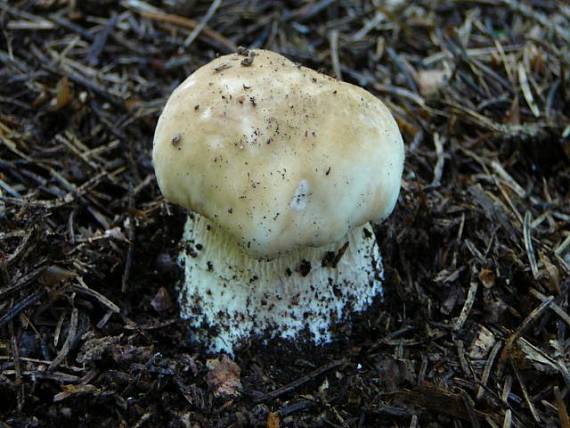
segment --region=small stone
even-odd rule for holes
[[[155,311],[161,313],[166,312],[171,309],[173,305],[172,300],[169,294],[167,289],[164,287],[160,287],[160,288],[152,300],[151,305]]]

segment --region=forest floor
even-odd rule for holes
[[[0,1],[0,427],[70,426],[199,427],[561,426],[569,428],[570,376],[570,7],[564,1],[407,1],[377,2],[365,0],[253,1],[23,0]],[[169,94],[186,76],[218,55],[235,51],[238,46],[270,48],[299,63],[363,87],[384,100],[397,119],[406,144],[406,162],[400,199],[393,215],[376,230],[386,268],[385,299],[337,329],[334,343],[320,348],[300,343],[245,343],[232,359],[205,353],[191,341],[192,333],[178,317],[175,287],[180,274],[175,262],[185,214],[182,209],[166,204],[157,188],[150,155],[155,122]]]

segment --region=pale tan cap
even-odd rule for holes
[[[390,112],[380,100],[361,88],[329,77],[293,63],[281,55],[265,50],[254,50],[247,57],[237,54],[222,56],[197,70],[174,91],[161,114],[154,137],[153,160],[159,186],[166,199],[203,215],[232,235],[251,256],[269,257],[301,247],[317,247],[341,240],[351,229],[371,221],[380,221],[391,213],[398,197],[404,159],[404,147],[398,127]]]

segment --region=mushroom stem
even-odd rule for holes
[[[225,351],[231,354],[240,340],[253,336],[292,338],[304,330],[315,343],[329,342],[331,338],[331,327],[334,323],[346,319],[351,312],[364,310],[382,291],[383,270],[379,250],[370,224],[354,228],[341,242],[316,248],[307,247],[288,252],[270,260],[254,258],[246,254],[233,238],[221,228],[204,217],[194,213],[188,217],[183,240],[184,248],[179,258],[185,270],[185,278],[179,294],[181,316],[189,320],[199,341],[206,344],[211,352]]]

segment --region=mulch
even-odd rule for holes
[[[275,1],[0,0],[0,427],[70,426],[203,427],[558,426],[569,428],[570,350],[570,76],[570,9],[564,1],[427,1],[309,0]],[[157,188],[150,157],[155,122],[170,92],[197,67],[240,46],[261,47],[280,52],[294,61],[364,87],[385,101],[396,117],[406,143],[407,157],[400,200],[393,215],[376,229],[386,272],[384,300],[337,329],[334,343],[324,347],[276,341],[264,345],[252,339],[232,358],[206,354],[192,339],[192,333],[177,315],[175,286],[180,276],[176,261],[185,212],[164,202]]]

